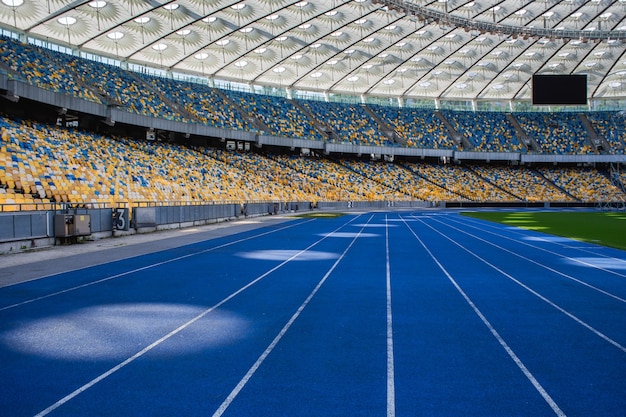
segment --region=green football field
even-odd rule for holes
[[[577,240],[613,247],[626,250],[626,213],[614,212],[530,212],[524,211],[522,212],[464,212],[463,215],[532,230],[570,238]]]

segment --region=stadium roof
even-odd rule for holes
[[[560,74],[588,74],[588,96],[593,99],[624,99],[626,95],[626,1],[584,0],[474,0],[348,0],[108,0],[86,1],[47,0],[0,0],[0,26],[29,36],[76,47],[83,51],[162,69],[245,83],[346,94],[453,100],[478,100],[501,101],[530,99],[530,80],[533,73]]]

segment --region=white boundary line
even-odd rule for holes
[[[265,360],[284,336],[299,316],[329,277],[345,256],[362,233],[365,226],[363,226],[344,251],[327,272],[297,310],[251,367],[227,397],[213,414],[212,417],[220,417],[232,403],[241,391],[253,376]],[[372,216],[368,222],[371,221]]]
[[[602,339],[613,345],[623,352],[626,352],[626,348],[619,343],[588,324],[573,314],[558,305],[512,276],[465,247],[446,235],[420,219],[419,221],[446,239],[450,241],[496,271],[517,284],[546,303],[597,335]]]
[[[217,246],[206,249],[201,251],[188,254],[149,265],[97,280],[79,285],[38,297],[27,300],[0,308],[0,312],[6,310],[59,295],[79,289],[111,280],[155,267],[209,252],[249,240],[300,225],[315,220],[311,219],[295,224],[291,224],[287,226],[273,230],[268,231],[260,234],[240,239]],[[60,273],[43,277],[37,279],[42,279],[48,278],[97,266],[105,265],[107,263],[103,263]],[[32,282],[34,279],[25,282]]]
[[[228,296],[213,306],[205,310],[188,321],[139,351],[127,359],[95,378],[59,400],[34,416],[35,417],[42,417],[47,415],[80,394],[134,361],[165,341],[182,331],[252,286],[283,266],[309,250],[348,224],[355,220],[357,216],[312,244],[266,272]],[[184,256],[192,256],[193,254]]]
[[[513,251],[498,245],[486,239],[480,237],[446,223],[439,221],[441,220],[433,219],[437,222],[483,242],[510,254],[518,257],[530,263],[532,263],[549,271],[565,278],[571,280],[621,302],[626,304],[626,299],[620,297],[567,274],[519,254]],[[529,246],[536,249],[544,250],[540,248],[536,248],[532,245],[527,244],[505,236],[502,236],[493,232],[485,231],[486,233],[493,234],[520,244]],[[561,257],[567,259],[572,259],[554,252],[548,251],[547,252]],[[470,227],[480,230],[479,228],[468,225]],[[601,268],[596,268],[606,272],[612,272],[610,271],[605,271]]]
[[[415,232],[406,222],[407,227],[448,279],[469,305],[510,357],[552,409],[557,416],[565,417],[565,414],[515,353],[483,314],[445,268],[439,261]]]
[[[391,286],[390,258],[389,237],[388,218],[385,214],[385,233],[386,255],[386,288],[387,298],[386,302],[387,316],[387,417],[395,417],[395,374],[394,351],[393,326],[392,301]]]

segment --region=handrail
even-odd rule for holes
[[[448,25],[469,30],[515,36],[520,36],[524,38],[534,37],[541,38],[588,40],[626,40],[626,31],[596,30],[568,30],[517,26],[479,21],[424,7],[409,1],[401,0],[373,0],[373,3],[380,4],[398,12],[405,13],[415,16],[420,20],[430,22],[436,22],[442,25]]]

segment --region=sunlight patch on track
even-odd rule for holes
[[[373,223],[371,224],[352,224],[352,226],[363,228],[383,228],[385,229],[389,227],[398,227],[395,225],[389,225],[377,223]]]
[[[378,234],[368,233],[360,233],[342,232],[338,232],[336,233],[319,234],[319,236],[327,237],[344,238],[353,238],[357,237],[357,236],[361,238],[366,237],[366,238],[377,237],[382,236]]]
[[[564,259],[565,262],[571,265],[592,268],[596,268],[612,270],[626,270],[626,260],[614,258],[598,257],[573,257]]]
[[[0,335],[0,342],[15,351],[53,359],[88,361],[118,359],[127,357],[129,353],[135,350],[137,343],[143,344],[145,340],[160,336],[202,312],[207,307],[181,304],[144,303],[101,305],[84,308],[65,314],[37,319]],[[183,338],[172,338],[161,348],[152,353],[162,357],[170,357],[214,347],[231,344],[241,339],[248,329],[247,321],[228,311],[216,310],[205,322],[203,326],[188,327]]]
[[[314,251],[310,251],[303,252],[299,250],[275,249],[273,250],[259,250],[247,252],[241,252],[236,255],[246,259],[281,261],[285,261],[293,257],[292,261],[310,261],[336,259],[339,255],[332,252]]]
[[[551,236],[545,235],[547,236],[526,236],[522,238],[522,240],[531,241],[547,242],[560,243],[573,243],[577,242],[573,240],[565,237],[555,236]]]

